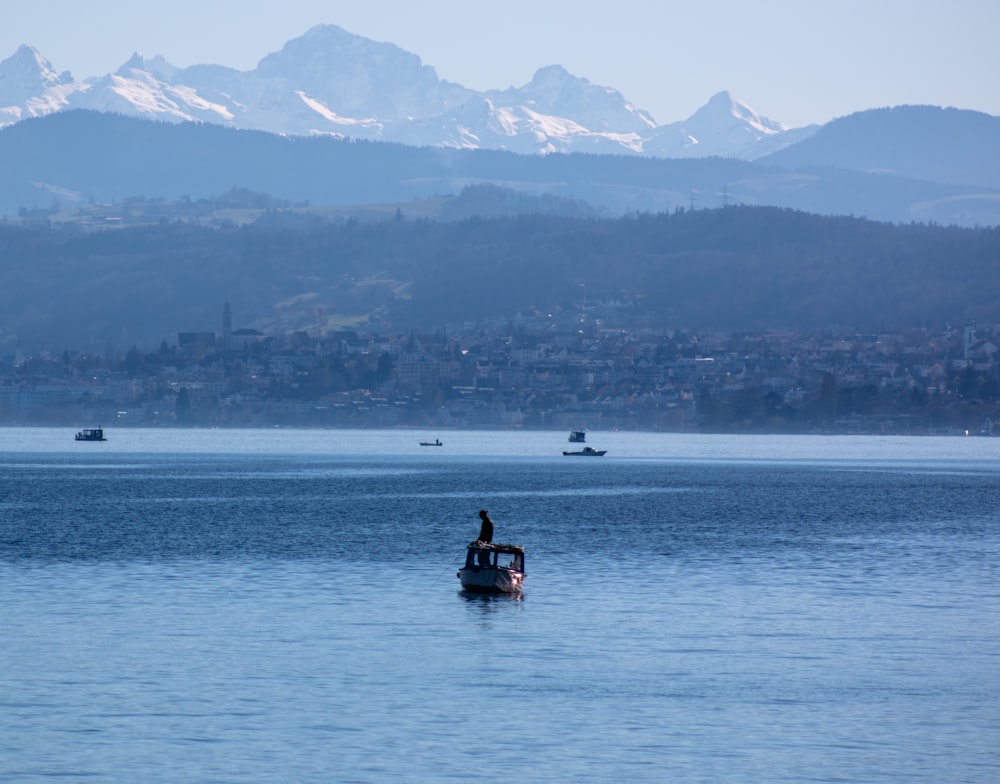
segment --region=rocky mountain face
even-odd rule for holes
[[[759,115],[726,91],[719,93],[689,119],[661,126],[613,88],[596,85],[556,65],[540,68],[526,86],[479,93],[443,79],[417,56],[392,44],[372,41],[329,24],[315,27],[262,59],[253,71],[241,71],[214,64],[179,69],[160,57],[148,59],[137,53],[113,74],[78,82],[68,72],[59,75],[41,54],[26,45],[0,64],[0,126],[67,109],[82,108],[175,122],[195,121],[296,136],[327,135],[427,146],[505,150],[522,153],[575,152],[630,154],[661,157],[753,157],[776,150],[813,133],[815,129],[792,129]]]
[[[48,60],[33,48],[22,45],[13,55],[0,63],[0,127],[31,117],[43,116],[68,107],[70,96],[79,90],[80,85],[74,81],[70,73],[57,74]]]

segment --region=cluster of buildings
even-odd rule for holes
[[[324,329],[280,335],[232,329],[228,305],[223,311],[222,332],[185,333],[149,352],[137,349],[101,356],[79,352],[25,357],[20,350],[0,363],[0,416],[5,424],[156,426],[249,426],[495,428],[749,432],[962,433],[1000,435],[1000,325],[862,332],[834,329],[808,334],[774,331],[727,333],[664,330],[632,323],[620,308],[595,304],[565,312],[529,314],[498,323],[461,325],[396,335],[386,328],[346,330]]]

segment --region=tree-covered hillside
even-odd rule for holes
[[[256,225],[212,229],[177,223],[92,232],[0,226],[0,337],[6,345],[46,341],[54,349],[97,341],[125,344],[171,340],[178,331],[219,330],[223,302],[231,303],[235,325],[271,331],[311,328],[322,318],[328,326],[389,322],[394,329],[513,317],[518,312],[576,306],[583,300],[621,303],[622,319],[668,327],[740,329],[762,328],[806,329],[835,324],[869,327],[1000,321],[1000,229],[963,229],[921,225],[896,226],[851,218],[829,218],[773,208],[730,207],[601,220],[532,215],[494,219],[473,218],[449,222],[413,221],[318,223],[287,229],[265,220]]]

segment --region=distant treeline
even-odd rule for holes
[[[46,340],[55,348],[91,340],[130,343],[159,340],[180,331],[219,330],[223,302],[231,303],[235,325],[272,329],[312,328],[318,318],[386,322],[399,329],[509,318],[520,312],[577,307],[584,302],[621,303],[621,319],[657,327],[810,330],[832,325],[871,328],[1000,321],[1000,230],[883,224],[849,217],[831,218],[775,208],[731,207],[604,219],[532,214],[492,219],[476,217],[450,222],[395,220],[378,223],[316,223],[284,229],[273,218],[252,226],[211,229],[180,223],[97,231],[0,227],[0,326],[6,339]]]

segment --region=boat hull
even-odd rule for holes
[[[464,567],[457,572],[463,590],[475,593],[518,593],[523,589],[524,573],[501,567],[492,567],[477,566],[473,567]]]

